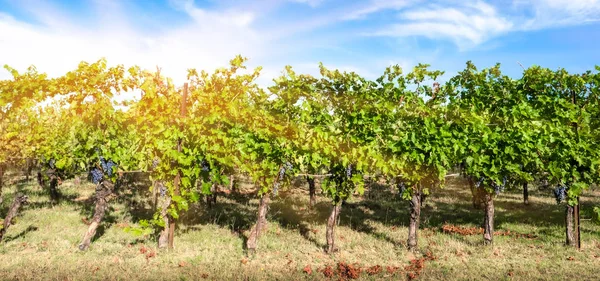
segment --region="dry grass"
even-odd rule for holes
[[[195,204],[182,219],[177,232],[175,251],[157,251],[155,239],[139,237],[123,230],[151,214],[145,182],[130,186],[114,201],[104,224],[87,252],[81,252],[76,248],[87,226],[81,219],[91,217],[93,206],[89,199],[93,192],[93,185],[86,183],[76,186],[68,180],[60,188],[64,199],[54,207],[48,202],[49,195],[31,182],[18,180],[4,190],[5,199],[0,211],[2,217],[15,193],[21,190],[29,195],[30,201],[0,244],[0,280],[282,280],[337,280],[340,276],[326,277],[320,270],[330,264],[337,275],[339,261],[353,268],[362,268],[360,280],[394,279],[403,281],[418,272],[417,280],[564,280],[571,277],[580,280],[596,280],[600,262],[600,227],[587,220],[582,221],[581,233],[583,240],[581,251],[564,248],[564,206],[557,206],[549,190],[531,190],[529,206],[523,205],[519,190],[496,197],[496,230],[535,234],[537,239],[516,238],[511,236],[496,236],[492,247],[483,247],[481,235],[465,236],[441,233],[441,228],[446,222],[463,227],[476,227],[482,222],[482,212],[471,208],[468,189],[458,179],[443,190],[435,191],[423,208],[419,241],[420,251],[412,254],[406,250],[408,204],[399,200],[396,194],[386,187],[376,186],[344,205],[339,226],[336,230],[337,243],[341,251],[331,256],[324,253],[325,237],[325,222],[331,208],[328,200],[321,197],[313,209],[307,207],[308,197],[304,186],[280,193],[270,205],[268,230],[261,238],[257,254],[248,258],[243,247],[248,230],[254,220],[258,201],[250,195],[228,195],[219,197],[219,203],[209,211],[203,203]],[[600,191],[590,191],[582,201],[583,219],[591,217],[591,207],[600,204]],[[433,260],[423,258],[421,270],[418,260],[429,252]],[[414,266],[408,268],[412,259]]]

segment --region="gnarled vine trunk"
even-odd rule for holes
[[[13,202],[3,222],[3,228],[0,229],[0,241],[2,241],[3,236],[4,236],[8,229],[11,225],[13,218],[17,216],[19,210],[23,204],[27,202],[28,197],[22,194],[18,194],[13,201]]]
[[[169,196],[165,196],[161,197],[162,202],[161,205],[161,216],[163,220],[165,227],[161,231],[159,235],[158,243],[158,247],[161,248],[166,248],[168,247],[169,237],[169,217],[167,213],[169,207],[171,203],[171,197]]]
[[[469,185],[472,195],[472,200],[473,208],[477,209],[482,210],[485,208],[485,194],[487,193],[484,189],[480,187],[476,187],[475,182],[471,177],[469,180]]]
[[[418,232],[420,221],[420,217],[423,198],[422,194],[420,190],[414,190],[410,203],[410,212],[409,221],[408,236],[407,245],[409,250],[416,250],[418,243]]]
[[[3,183],[4,177],[4,168],[2,163],[0,163],[0,205],[3,201],[3,198],[2,193],[4,182]]]
[[[528,189],[528,183],[526,182],[524,183],[523,184],[523,194],[524,204],[527,205],[529,204],[528,198],[529,194]]]
[[[211,188],[210,189],[211,194],[206,196],[206,198],[207,204],[209,209],[213,207],[213,205],[217,203],[217,193],[218,187],[216,184],[212,184]]]
[[[566,221],[566,245],[569,246],[574,246],[576,245],[576,241],[574,231],[574,223],[573,225],[574,219],[574,207],[569,205],[567,205],[566,210],[566,217],[565,223]]]
[[[39,187],[44,188],[44,179],[41,171],[38,171],[37,174],[37,180]]]
[[[269,199],[269,194],[267,193],[262,196],[260,200],[259,205],[258,211],[257,220],[255,224],[252,228],[249,236],[247,242],[247,248],[250,253],[256,251],[258,244],[258,240],[262,231],[266,228],[267,223],[266,216],[268,209]]]
[[[229,187],[230,191],[233,193],[237,192],[235,185],[235,178],[234,174],[231,174],[229,177],[230,182]]]
[[[97,230],[105,215],[110,197],[113,194],[114,186],[111,182],[103,181],[96,186],[96,191],[95,198],[96,204],[94,214],[91,222],[86,232],[83,237],[82,241],[79,246],[79,250],[83,251],[89,248],[91,241],[95,235]]]
[[[51,174],[50,177],[50,185],[49,183],[51,201],[54,203],[58,203],[60,199],[60,194],[57,187],[58,185],[59,180],[57,176],[53,174]]]
[[[26,181],[29,181],[29,177],[30,178],[33,166],[33,159],[31,158],[27,158],[26,161],[26,172],[25,170],[26,177]]]
[[[309,189],[310,205],[308,206],[313,207],[316,203],[316,192],[315,183],[315,179],[309,176],[306,177],[308,183]]]
[[[332,208],[332,210],[327,222],[326,232],[327,248],[327,253],[332,253],[336,251],[335,244],[335,224],[336,226],[338,219],[339,221],[339,215],[341,211],[342,204],[343,203],[339,202]]]
[[[494,221],[494,209],[493,196],[491,193],[485,192],[484,197],[485,206],[484,223],[484,244],[489,245],[493,243]]]

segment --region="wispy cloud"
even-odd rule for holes
[[[461,48],[466,48],[478,45],[495,36],[509,31],[514,25],[503,16],[499,15],[494,7],[483,2],[477,2],[453,7],[448,7],[432,4],[422,7],[408,9],[400,13],[398,22],[381,28],[369,35],[398,37],[409,36],[417,36],[426,37],[432,39],[445,39],[450,40]]]
[[[208,11],[195,7],[192,1],[180,2],[180,7],[192,20],[183,25],[150,32],[133,28],[128,21],[124,7],[115,0],[110,3],[98,0],[94,6],[99,22],[90,28],[69,22],[67,16],[59,17],[60,13],[53,14],[57,9],[47,4],[47,13],[42,13],[34,6],[23,7],[42,23],[38,25],[22,22],[9,15],[0,14],[0,38],[4,38],[0,46],[0,53],[4,54],[0,62],[22,69],[35,63],[39,70],[54,76],[75,68],[81,60],[94,61],[105,56],[111,64],[139,65],[145,68],[154,69],[156,65],[161,66],[165,74],[177,80],[184,80],[187,68],[195,68],[211,70],[224,65],[237,54],[257,58],[269,53],[269,42],[261,36],[261,32],[251,26],[253,14],[230,11]],[[54,18],[65,19],[60,22],[49,20]],[[6,72],[1,71],[0,75],[7,76]]]
[[[525,20],[520,28],[523,30],[536,30],[545,28],[586,24],[600,21],[600,0],[533,0],[531,1],[515,1],[515,6],[521,9],[528,9],[533,13],[533,17]]]
[[[316,7],[320,5],[321,3],[325,1],[326,0],[286,0],[292,2],[293,2],[306,4],[312,7]]]
[[[408,6],[417,4],[423,1],[417,0],[371,0],[368,4],[359,8],[348,11],[342,18],[342,20],[352,20],[363,19],[367,16],[384,10],[398,10],[404,8]]]
[[[268,83],[271,78],[278,75],[286,64],[300,66],[308,72],[317,70],[318,60],[366,75],[376,76],[391,61],[401,61],[407,66],[414,61],[431,61],[432,56],[440,59],[457,50],[446,50],[447,43],[457,45],[464,55],[475,49],[503,47],[501,42],[485,43],[517,31],[542,30],[557,26],[580,25],[600,20],[600,0],[514,0],[510,2],[499,0],[365,0],[228,0],[203,2],[190,0],[162,0],[168,3],[160,7],[160,17],[152,10],[143,6],[145,1],[89,0],[75,12],[64,2],[33,0],[0,0],[0,63],[23,69],[32,64],[51,75],[59,75],[75,67],[82,60],[93,61],[105,56],[110,64],[138,65],[151,70],[160,65],[164,74],[180,82],[185,78],[187,68],[196,68],[210,71],[217,67],[225,66],[233,56],[240,54],[250,58],[249,66],[264,65],[262,81]],[[434,44],[423,49],[420,38],[429,38]],[[3,3],[8,3],[17,14],[11,14]],[[0,80],[9,74],[0,70]],[[312,61],[311,67],[306,66],[306,61]]]

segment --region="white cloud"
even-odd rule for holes
[[[398,22],[382,28],[369,35],[398,37],[411,36],[421,36],[433,39],[445,39],[453,41],[456,45],[463,49],[478,45],[493,37],[510,31],[513,25],[510,21],[497,13],[494,7],[486,3],[478,1],[478,2],[452,7],[443,7],[439,5],[431,5],[421,8],[410,8],[400,13]]]
[[[516,7],[528,8],[533,11],[534,16],[523,23],[520,29],[527,30],[533,30],[561,26],[578,25],[600,21],[600,0],[534,0],[527,2],[516,1]]]
[[[320,5],[325,0],[289,0],[287,1],[293,2],[305,4],[309,5],[309,6],[314,8]]]
[[[418,0],[371,0],[368,5],[362,7],[354,10],[350,11],[341,18],[344,20],[352,20],[363,19],[367,16],[374,13],[390,9],[394,10],[398,10],[408,6],[413,5],[422,1]]]
[[[23,6],[42,24],[38,25],[25,23],[5,14],[0,14],[0,53],[4,54],[0,60],[0,65],[7,64],[20,70],[34,64],[39,71],[47,73],[52,76],[57,76],[75,68],[81,60],[91,62],[106,57],[110,65],[121,64],[128,66],[135,65],[154,70],[157,65],[161,67],[163,74],[173,78],[175,82],[182,83],[186,76],[188,68],[196,68],[211,71],[218,67],[226,66],[235,55],[241,54],[254,60],[269,54],[269,42],[261,33],[263,32],[251,26],[255,15],[233,11],[208,11],[196,8],[190,0],[182,5],[183,11],[194,20],[178,27],[148,32],[135,29],[128,21],[123,8],[117,1],[107,2],[97,0],[95,6],[100,22],[91,28],[76,23],[68,22],[68,17],[57,17],[51,13],[56,10],[49,6],[46,13],[42,13],[34,6]],[[7,71],[0,71],[0,79],[9,77]],[[49,20],[54,18],[62,19],[53,21]]]

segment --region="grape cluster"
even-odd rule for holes
[[[280,187],[280,183],[278,182],[277,181],[274,185],[273,193],[276,197],[278,193],[278,188]]]
[[[152,162],[152,170],[155,170],[157,168],[160,161],[158,158],[154,158]]]
[[[494,181],[491,185],[497,195],[498,194],[501,192],[504,192],[506,186],[507,180],[506,176],[504,176],[502,182],[502,184],[498,184],[495,182]]]
[[[505,185],[497,184],[495,182],[490,185],[493,187],[493,188],[496,194],[500,194],[499,193],[504,191],[505,187]]]
[[[279,180],[283,180],[285,175],[286,169],[283,167],[281,167],[278,174],[279,176]]]
[[[565,200],[567,195],[566,193],[567,187],[564,185],[560,185],[554,189],[554,193],[557,203],[558,204]]]
[[[210,170],[210,165],[204,158],[201,162],[201,167],[202,171],[207,172],[211,171]]]
[[[475,187],[479,188],[483,182],[484,180],[484,178],[482,177],[478,180],[479,181],[475,183]]]
[[[91,179],[94,184],[97,184],[101,182],[103,178],[103,174],[101,170],[95,167],[93,168],[92,168],[90,172],[91,176]]]
[[[286,172],[287,171],[291,170],[293,167],[293,166],[290,162],[286,162],[280,169],[278,174],[279,176],[279,180],[283,180]]]
[[[347,168],[346,169],[346,175],[349,179],[350,177],[351,179],[353,170],[352,168],[352,164],[349,164]]]
[[[109,177],[112,176],[113,171],[113,167],[114,167],[117,165],[111,160],[106,161],[106,159],[104,157],[100,156],[100,163],[103,170],[107,173]]]
[[[55,161],[56,163],[55,159],[50,159],[48,163],[48,164],[51,169],[55,169]]]
[[[159,188],[160,196],[163,197],[166,195],[166,190],[165,186],[161,183]]]
[[[404,182],[399,182],[397,185],[398,188],[400,192],[400,194],[403,194],[406,189],[406,186]]]

